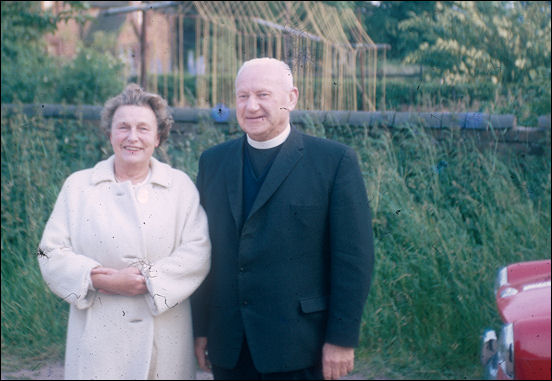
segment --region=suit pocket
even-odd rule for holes
[[[316,297],[312,298],[304,299],[300,301],[301,311],[304,313],[312,313],[327,310],[328,306],[328,296],[323,296],[321,297]]]
[[[326,218],[326,206],[322,205],[298,205],[290,204],[291,220],[298,222],[301,227],[311,228],[314,226],[319,227],[324,226],[324,222]]]

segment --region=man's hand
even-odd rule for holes
[[[205,371],[210,372],[211,365],[208,358],[207,345],[207,337],[196,337],[194,344],[194,349],[197,361],[200,368]]]
[[[354,366],[354,348],[337,346],[329,343],[325,343],[322,352],[322,363],[324,380],[335,380],[344,376],[353,370]]]

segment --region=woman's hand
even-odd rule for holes
[[[148,292],[146,285],[145,278],[136,267],[128,267],[120,270],[116,270],[112,268],[102,267],[97,267],[91,270],[91,277],[93,285],[99,292],[107,294],[115,294],[127,296],[132,296],[144,294]]]

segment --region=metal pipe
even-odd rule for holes
[[[495,129],[512,129],[517,127],[515,115],[509,114],[498,115],[474,112],[463,112],[459,113],[447,112],[412,112],[376,111],[372,112],[364,111],[337,111],[295,110],[290,113],[291,122],[295,124],[317,123],[327,126],[376,126],[399,127],[407,125],[416,125],[431,128],[454,128],[474,130],[485,130],[491,127]],[[2,114],[22,112],[28,116],[42,115],[47,118],[58,118],[92,120],[99,120],[102,106],[85,105],[31,104],[16,105],[12,104],[2,104]],[[170,107],[175,123],[197,123],[201,120],[210,120],[214,124],[227,124],[236,123],[235,109],[224,109],[227,117],[214,119],[212,109]]]
[[[104,16],[137,11],[145,11],[153,9],[165,8],[170,7],[176,6],[183,3],[178,1],[165,1],[163,2],[157,2],[140,5],[127,6],[110,8],[105,10],[102,10],[99,15]]]

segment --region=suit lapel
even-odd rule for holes
[[[240,139],[237,139],[234,144],[231,145],[228,154],[225,158],[226,162],[226,171],[225,169],[227,193],[231,210],[237,229],[241,227],[243,196],[243,150],[245,135]]]
[[[284,143],[265,179],[254,202],[249,216],[254,215],[269,199],[289,174],[303,154],[303,144],[301,135],[296,129],[292,127],[289,137]]]

